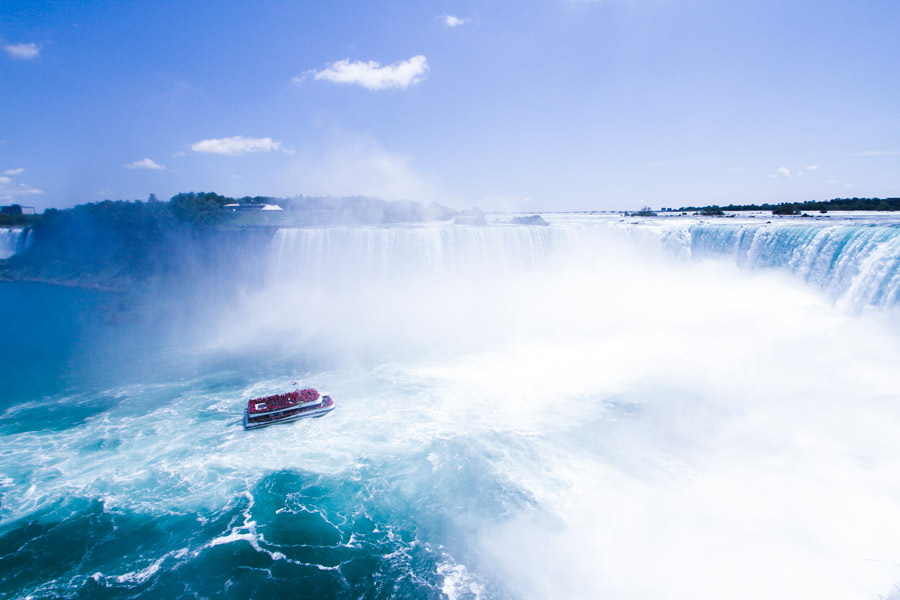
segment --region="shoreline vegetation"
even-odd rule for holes
[[[658,212],[693,212],[709,216],[722,216],[724,212],[771,211],[773,215],[799,215],[805,212],[817,212],[821,213],[847,211],[900,211],[900,198],[838,198],[826,201],[817,201],[813,200],[802,202],[771,204],[767,203],[759,204],[736,205],[732,204],[725,206],[714,205],[698,207],[692,206],[675,209],[663,209]],[[649,216],[641,213],[650,209],[645,209],[636,213],[631,213],[632,216]]]

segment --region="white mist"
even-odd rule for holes
[[[828,289],[849,287],[829,280],[820,288],[802,284],[816,263],[815,248],[794,249],[799,277],[786,271],[753,270],[747,260],[764,252],[691,260],[690,230],[666,222],[593,226],[588,218],[544,228],[460,227],[319,230],[280,233],[271,287],[247,297],[243,315],[221,340],[226,345],[274,339],[286,353],[315,348],[355,371],[342,407],[344,431],[330,442],[350,454],[396,451],[399,435],[412,450],[449,437],[496,439],[497,447],[483,461],[534,502],[512,516],[468,515],[481,523],[469,570],[528,598],[749,598],[772,597],[866,598],[890,594],[900,577],[900,447],[900,340],[889,309],[862,315],[825,294]],[[396,382],[397,388],[366,389],[367,372],[374,380]],[[401,408],[395,415],[370,415],[392,403]],[[870,263],[886,252],[869,244]],[[761,245],[773,235],[754,225]],[[804,243],[823,243],[804,231]]]

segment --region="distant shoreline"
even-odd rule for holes
[[[776,204],[757,204],[737,205],[731,204],[727,206],[711,205],[700,207],[681,207],[677,209],[664,208],[659,211],[664,213],[679,212],[690,212],[694,211],[711,215],[725,212],[771,211],[773,215],[796,215],[805,212],[848,212],[852,211],[873,212],[895,212],[900,211],[900,198],[837,198],[826,201],[789,202]]]

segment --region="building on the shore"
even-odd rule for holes
[[[238,211],[257,211],[280,210],[284,210],[279,206],[274,204],[254,203],[233,203],[231,204],[225,204],[222,208],[233,212]]]
[[[34,207],[27,206],[23,206],[16,204],[5,206],[0,206],[0,213],[11,216],[35,215]]]

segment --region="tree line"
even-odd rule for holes
[[[803,212],[856,211],[900,211],[900,198],[837,198],[825,201],[810,200],[803,202],[771,204],[770,203],[720,206],[716,205],[697,207],[682,207],[676,210],[682,212],[692,211],[696,212],[725,211],[770,211],[774,214],[799,214]]]

